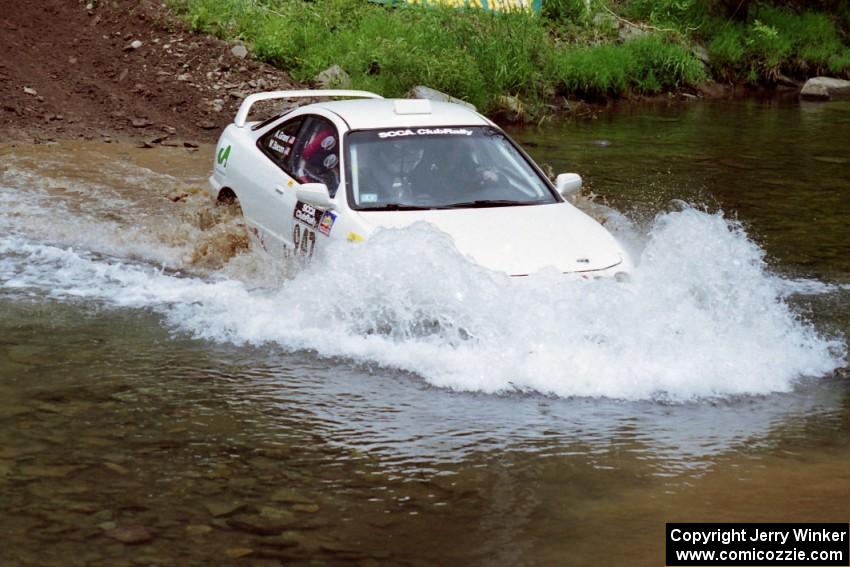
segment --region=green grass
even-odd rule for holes
[[[254,52],[261,58],[289,71],[296,81],[307,82],[324,69],[336,63],[351,75],[353,87],[373,90],[387,96],[401,96],[416,84],[425,84],[473,103],[485,112],[494,110],[501,95],[514,95],[533,106],[549,100],[555,92],[590,94],[596,96],[652,93],[705,80],[698,63],[686,49],[655,36],[619,45],[611,44],[585,48],[563,42],[551,20],[522,13],[491,14],[478,11],[377,5],[358,0],[273,1],[229,0],[174,0],[172,4],[194,28],[229,38],[240,38],[252,44]]]
[[[593,98],[651,94],[697,85],[709,79],[772,83],[782,73],[800,78],[825,73],[850,77],[850,50],[845,44],[850,10],[827,13],[794,10],[751,0],[749,13],[736,20],[726,17],[724,0],[544,0],[541,16],[518,13],[495,14],[472,10],[378,5],[362,0],[170,0],[171,5],[194,28],[228,39],[240,38],[250,44],[255,55],[288,71],[295,80],[308,83],[321,71],[336,63],[351,75],[352,87],[376,91],[386,96],[402,96],[416,84],[424,84],[469,101],[485,112],[495,111],[502,95],[515,95],[532,107],[542,107],[557,94]],[[622,43],[617,36],[618,17],[641,22],[648,34]],[[694,56],[688,44],[695,41],[705,42],[712,60],[708,71]]]
[[[752,82],[772,82],[779,73],[802,79],[826,73],[840,75],[850,73],[850,49],[843,43],[836,23],[827,14],[808,11],[798,12],[782,7],[764,6],[751,11],[749,22],[729,24],[721,29],[709,42],[708,49],[712,58],[712,66],[715,73],[726,78],[746,78]]]
[[[698,84],[707,79],[702,66],[687,49],[666,41],[659,35],[649,35],[619,45],[609,44],[572,49],[560,53],[557,59],[559,86],[564,92],[572,92],[584,97],[619,96],[629,93],[655,94],[664,90],[671,90],[682,86]]]

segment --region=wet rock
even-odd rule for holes
[[[351,79],[348,73],[336,64],[335,64],[330,67],[322,71],[317,75],[313,79],[316,84],[323,88],[349,88],[351,85]]]
[[[122,475],[126,475],[130,474],[130,470],[116,463],[107,462],[103,465],[108,469]]]
[[[286,503],[295,503],[312,504],[314,501],[307,496],[292,489],[280,489],[273,493],[269,499],[275,502]]]
[[[441,92],[426,86],[419,85],[412,88],[407,94],[407,98],[422,99],[445,102],[450,102],[464,106],[472,110],[476,110],[476,107],[470,103]]]
[[[119,75],[118,79],[118,83],[124,81],[127,77],[129,73],[129,71],[127,68],[123,69]]]
[[[177,129],[171,126],[165,125],[161,127],[162,131],[170,135],[174,135],[177,134]]]
[[[206,120],[201,120],[196,123],[196,124],[199,128],[206,129],[213,129],[217,128],[217,126],[214,121]]]
[[[496,108],[497,108],[496,112],[501,115],[506,119],[513,122],[520,122],[524,120],[526,115],[526,111],[524,105],[518,97],[507,95],[500,95],[495,100]]]
[[[850,81],[835,78],[825,77],[817,77],[807,80],[800,93],[801,98],[813,100],[822,100],[826,101],[831,100],[850,97]]]
[[[186,140],[188,141],[183,141],[183,146],[187,148],[198,148],[199,144],[195,142]]]
[[[293,511],[309,513],[314,513],[318,512],[320,508],[319,505],[311,503],[297,503],[299,504],[294,504],[291,508]]]
[[[208,525],[188,525],[185,529],[187,535],[194,537],[202,536],[212,532],[213,528]]]
[[[205,507],[210,514],[214,517],[224,517],[235,513],[244,508],[244,504],[232,502],[212,501],[204,504]]]
[[[729,87],[723,84],[715,82],[708,82],[697,87],[698,92],[703,96],[707,98],[722,98],[728,96],[731,91]]]
[[[191,75],[187,74],[183,73],[185,74],[178,74],[177,76],[177,80],[181,82],[186,82],[191,80]]]
[[[361,559],[367,557],[366,555],[359,551],[350,547],[348,547],[341,543],[335,542],[327,542],[319,545],[320,550],[351,560]]]
[[[189,196],[189,194],[185,192],[177,190],[172,190],[167,196],[168,199],[173,202],[182,202],[186,200]]]
[[[49,478],[64,478],[83,467],[68,465],[45,466],[33,465],[22,465],[19,470],[22,475],[30,477]]]
[[[129,46],[132,50],[136,50],[140,48],[143,44],[143,42],[139,40],[135,40],[131,42]]]
[[[153,534],[143,526],[136,525],[132,526],[127,526],[119,527],[106,531],[104,535],[110,538],[125,544],[138,544],[152,541],[154,538]]]
[[[81,502],[75,502],[67,505],[66,509],[71,512],[86,514],[93,514],[97,511],[97,507],[93,504]]]
[[[290,548],[302,545],[305,540],[306,536],[301,532],[293,530],[288,530],[276,536],[271,536],[263,538],[259,543],[264,546],[280,548]]]
[[[777,71],[775,74],[775,79],[778,85],[796,89],[800,89],[804,83],[795,80]]]
[[[227,520],[227,525],[233,529],[247,533],[264,536],[278,535],[294,524],[296,520],[294,514],[287,510],[283,510],[266,507],[262,509],[260,514],[256,515],[241,515],[232,517]]]
[[[228,558],[235,559],[246,557],[252,554],[253,550],[249,548],[230,548],[225,550],[225,554]]]
[[[244,59],[248,54],[247,48],[243,45],[239,44],[232,47],[231,50],[231,54],[235,57],[240,59]]]
[[[37,94],[38,94],[36,90],[29,87],[24,87],[23,89],[24,93],[33,96],[37,96]]]

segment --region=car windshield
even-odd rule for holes
[[[347,141],[348,188],[351,207],[360,210],[404,210],[506,206],[545,204],[558,202],[550,188],[524,157],[502,133],[491,127],[436,127],[356,131],[349,134]]]

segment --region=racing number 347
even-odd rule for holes
[[[307,257],[312,257],[315,247],[315,243],[316,237],[314,232],[297,224],[295,224],[293,231],[293,239],[294,249],[296,253],[299,253]]]

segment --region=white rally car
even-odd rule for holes
[[[581,178],[575,174],[560,174],[554,186],[528,156],[490,120],[462,105],[418,99],[385,99],[372,93],[346,90],[309,90],[260,93],[248,96],[218,141],[211,184],[213,198],[219,202],[239,202],[254,243],[276,256],[315,255],[332,240],[361,241],[380,228],[403,227],[424,220],[452,237],[459,250],[482,266],[518,277],[549,267],[579,277],[613,276],[625,280],[633,267],[624,249],[604,227],[563,198],[581,188]],[[348,98],[304,105],[259,123],[247,121],[252,106],[260,100],[321,97]]]

